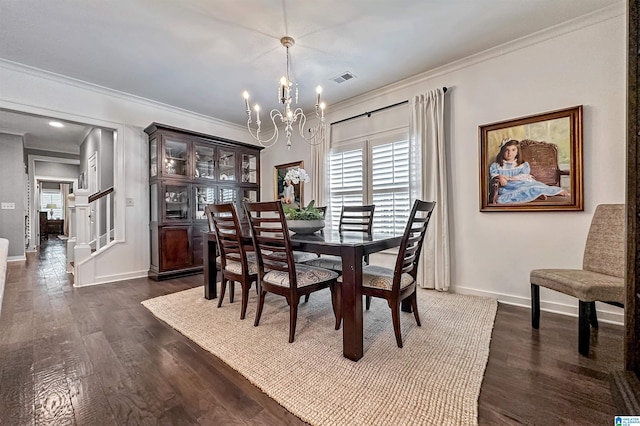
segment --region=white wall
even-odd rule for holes
[[[330,105],[327,110],[328,123],[409,99],[420,93],[439,87],[448,87],[446,102],[450,200],[450,219],[452,238],[453,291],[492,296],[506,302],[528,306],[530,294],[529,271],[534,268],[555,267],[580,268],[588,227],[596,205],[602,203],[621,203],[625,202],[626,102],[626,19],[623,6],[560,26],[550,31],[517,41],[337,105]],[[478,126],[485,124],[570,107],[584,104],[584,212],[479,212],[479,156]],[[280,163],[301,160],[310,163],[310,149],[298,140],[288,155],[284,150],[266,149],[263,155],[263,182],[267,182],[265,174],[272,170],[274,157]],[[541,294],[542,308],[575,314],[578,310],[576,300],[543,288]],[[607,305],[598,306],[602,319],[622,322],[621,310]],[[366,120],[375,120],[375,114],[370,118],[357,119],[366,127]],[[327,87],[327,93],[340,88],[336,87]]]
[[[143,129],[153,121],[240,141],[251,143],[245,128],[168,106],[112,91],[0,60],[0,108],[48,116],[117,130],[116,149],[120,156],[114,160],[116,185],[115,203],[117,211],[121,213],[123,233],[120,244],[102,255],[104,260],[94,267],[99,283],[146,276],[149,267],[148,152],[148,139]],[[127,198],[134,199],[134,205],[125,207]]]
[[[25,259],[25,234],[24,230],[26,209],[25,202],[25,170],[23,156],[23,141],[21,136],[0,133],[0,153],[3,163],[0,169],[0,203],[14,203],[14,209],[0,209],[0,237],[9,240],[8,256],[9,260]]]

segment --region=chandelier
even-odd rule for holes
[[[322,89],[319,85],[316,90],[315,116],[317,123],[315,127],[307,129],[308,135],[305,135],[305,127],[307,119],[302,109],[297,106],[294,110],[291,103],[298,104],[298,85],[290,79],[290,69],[289,48],[295,44],[293,37],[285,36],[280,39],[281,44],[286,48],[286,75],[281,77],[278,90],[278,101],[282,106],[282,111],[274,108],[269,114],[274,127],[273,133],[267,138],[261,136],[260,106],[255,103],[254,108],[256,119],[256,127],[252,129],[252,113],[249,103],[249,93],[244,90],[243,95],[245,102],[247,117],[247,127],[252,137],[265,147],[272,147],[278,140],[279,133],[278,124],[284,125],[287,145],[290,150],[293,127],[297,122],[298,132],[302,138],[311,145],[317,145],[323,142],[325,137],[325,122],[324,115],[325,103],[320,100]]]

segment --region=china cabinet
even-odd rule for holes
[[[145,130],[149,137],[150,232],[151,260],[149,277],[159,280],[203,272],[203,232],[209,231],[204,208],[209,203],[234,202],[239,213],[244,218],[243,201],[259,201],[260,185],[260,147],[152,122]]]

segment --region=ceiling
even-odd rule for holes
[[[285,48],[278,42],[283,35],[294,36],[296,43],[291,49],[291,79],[298,83],[300,105],[306,110],[313,108],[316,84],[323,85],[323,99],[328,106],[355,96],[615,4],[622,4],[624,0],[331,0],[312,1],[290,0],[120,0],[98,1],[57,0],[0,0],[0,58],[51,72],[241,125],[247,123],[242,94],[247,89],[264,110],[277,106],[277,83],[286,66]],[[36,118],[0,111],[0,129],[25,133],[25,142],[37,145],[43,125]],[[348,71],[357,77],[339,84],[331,79]],[[59,134],[71,129],[76,134],[63,136],[69,140],[87,130],[68,125]],[[56,134],[44,126],[48,138]]]

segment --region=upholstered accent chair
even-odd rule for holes
[[[233,304],[234,282],[239,282],[242,288],[242,300],[240,318],[244,319],[246,315],[249,291],[253,282],[257,282],[257,275],[258,269],[255,254],[247,251],[253,248],[244,246],[242,232],[237,212],[233,203],[224,203],[222,204],[210,204],[205,207],[205,213],[216,235],[217,243],[220,256],[216,258],[216,263],[219,263],[222,275],[221,290],[217,306],[221,307],[224,297],[228,281],[230,285],[229,301]]]
[[[263,309],[266,293],[272,293],[285,297],[289,306],[290,314],[289,337],[289,343],[294,342],[298,306],[301,297],[325,288],[329,288],[331,293],[333,309],[336,320],[335,328],[338,329],[341,319],[340,307],[336,289],[337,273],[327,269],[296,263],[293,254],[293,249],[281,201],[263,202],[245,203],[246,216],[249,220],[258,267],[258,278],[259,298],[254,325],[258,327]]]
[[[582,269],[535,269],[530,272],[532,316],[532,327],[538,330],[540,319],[540,299],[539,290],[541,286],[578,298],[578,350],[581,355],[588,356],[590,343],[590,327],[598,328],[595,302],[599,301],[622,307],[625,301],[625,284],[624,280],[625,264],[625,204],[603,204],[598,205],[593,216],[584,251]]]
[[[391,309],[393,325],[398,348],[403,347],[400,325],[400,304],[404,300],[409,298],[417,325],[421,326],[417,304],[416,285],[418,266],[423,243],[429,221],[436,203],[416,200],[413,206],[403,235],[394,269],[371,265],[364,266],[362,272],[362,294],[368,297],[376,297],[385,299]]]

